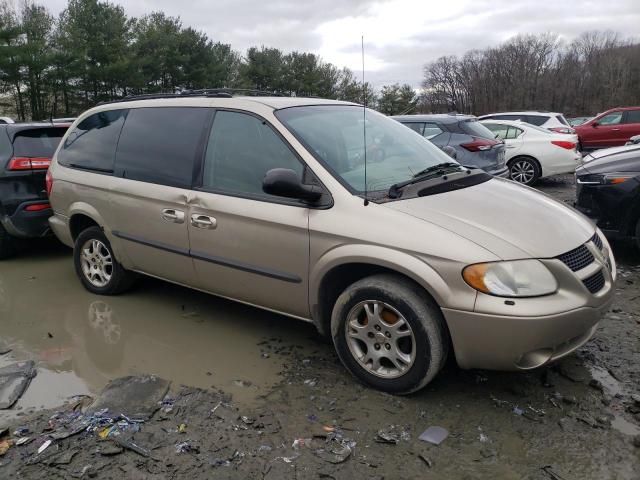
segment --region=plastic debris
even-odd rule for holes
[[[552,466],[548,465],[541,467],[541,470],[548,476],[552,479],[555,480],[564,480],[564,478],[560,476],[560,475],[553,471]]]
[[[181,442],[176,445],[176,453],[187,453],[196,454],[200,453],[200,448],[196,446],[191,445],[190,443],[185,441],[186,442]]]
[[[422,454],[419,454],[418,457],[430,468],[432,467],[433,463],[429,458]]]
[[[24,445],[29,443],[32,439],[31,437],[20,437],[15,443],[16,446]]]
[[[13,446],[13,440],[8,439],[0,441],[0,456],[1,456],[5,455],[8,450]]]
[[[13,433],[14,436],[20,437],[24,436],[30,432],[29,428],[27,427],[18,427]]]
[[[38,448],[37,453],[40,454],[43,452],[51,445],[52,441],[53,440],[47,440]]]
[[[126,440],[120,436],[116,436],[112,438],[112,439],[116,444],[124,448],[132,451],[142,456],[146,457],[150,457],[152,458],[149,450],[145,448],[138,445],[131,440]]]
[[[249,425],[255,423],[255,419],[251,417],[245,416],[241,416],[241,419],[244,424]]]
[[[334,464],[344,463],[351,455],[356,444],[355,442],[347,439],[340,439],[333,437],[328,439],[325,447],[314,451],[314,454],[325,461]]]
[[[485,443],[489,441],[489,437],[486,435],[482,433],[481,432],[479,436],[479,440],[481,443]]]
[[[310,446],[312,439],[310,438],[298,438],[293,441],[292,446],[293,449],[297,450],[302,447],[306,447]]]
[[[520,416],[523,415],[524,411],[523,409],[517,406],[516,405],[513,409],[513,413]]]
[[[374,440],[378,443],[393,444],[398,444],[401,440],[406,441],[410,440],[410,434],[403,428],[399,426],[395,425],[391,425],[384,429],[379,430]]]
[[[183,423],[181,424],[180,424],[177,430],[177,432],[183,434],[187,432],[187,425]]]
[[[449,433],[445,428],[438,426],[431,426],[426,429],[419,437],[420,440],[437,445],[441,444],[444,440],[448,437]]]

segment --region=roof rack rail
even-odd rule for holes
[[[250,96],[285,96],[284,94],[252,89],[216,88],[210,88],[208,89],[199,89],[185,90],[175,93],[154,93],[135,95],[129,95],[120,99],[108,101],[100,102],[99,105],[139,100],[147,100],[173,98],[198,97],[206,97],[231,98],[237,95]]]

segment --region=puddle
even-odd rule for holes
[[[99,297],[84,291],[75,275],[69,250],[55,246],[44,246],[45,251],[1,263],[0,272],[0,317],[3,338],[14,350],[0,359],[4,363],[32,358],[37,363],[38,374],[18,405],[23,408],[55,405],[75,394],[98,393],[110,379],[137,373],[153,373],[176,383],[202,387],[214,386],[232,394],[236,403],[250,403],[278,381],[283,361],[273,357],[263,358],[259,343],[268,338],[282,338],[282,345],[293,344],[315,350],[314,329],[312,325],[156,280],[143,279],[135,290],[118,297]]]

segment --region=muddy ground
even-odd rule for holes
[[[14,408],[0,413],[0,428],[9,427],[9,439],[18,427],[28,427],[29,443],[11,446],[0,460],[0,478],[142,478],[393,479],[397,478],[616,479],[640,479],[640,341],[640,254],[624,243],[614,245],[619,273],[615,304],[593,339],[575,354],[552,366],[526,374],[459,370],[453,360],[427,389],[407,397],[393,397],[361,386],[344,371],[330,346],[316,336],[312,326],[154,280],[144,280],[135,291],[118,298],[97,298],[85,292],[75,278],[67,249],[41,241],[22,256],[0,265],[0,336],[13,350],[0,358],[0,367],[19,360],[35,359],[39,374]],[[97,396],[111,379],[148,373],[172,382],[164,404],[147,420],[135,427],[121,419],[121,436],[105,433],[105,420],[80,413],[89,400],[79,395]],[[572,202],[574,187],[570,176],[545,181],[539,188],[562,201]],[[37,450],[70,419],[80,416],[94,423],[75,435],[53,441],[40,455]],[[417,439],[428,426],[445,427],[450,434],[438,447]],[[121,445],[122,440],[139,446],[138,452]]]

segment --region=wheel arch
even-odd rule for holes
[[[310,291],[310,308],[314,324],[322,335],[329,335],[332,310],[339,295],[351,284],[365,277],[381,273],[387,273],[399,275],[415,283],[441,307],[452,293],[448,285],[437,272],[423,261],[416,257],[399,251],[377,246],[371,246],[353,245],[340,247],[328,253],[318,262],[311,272],[309,285]]]

